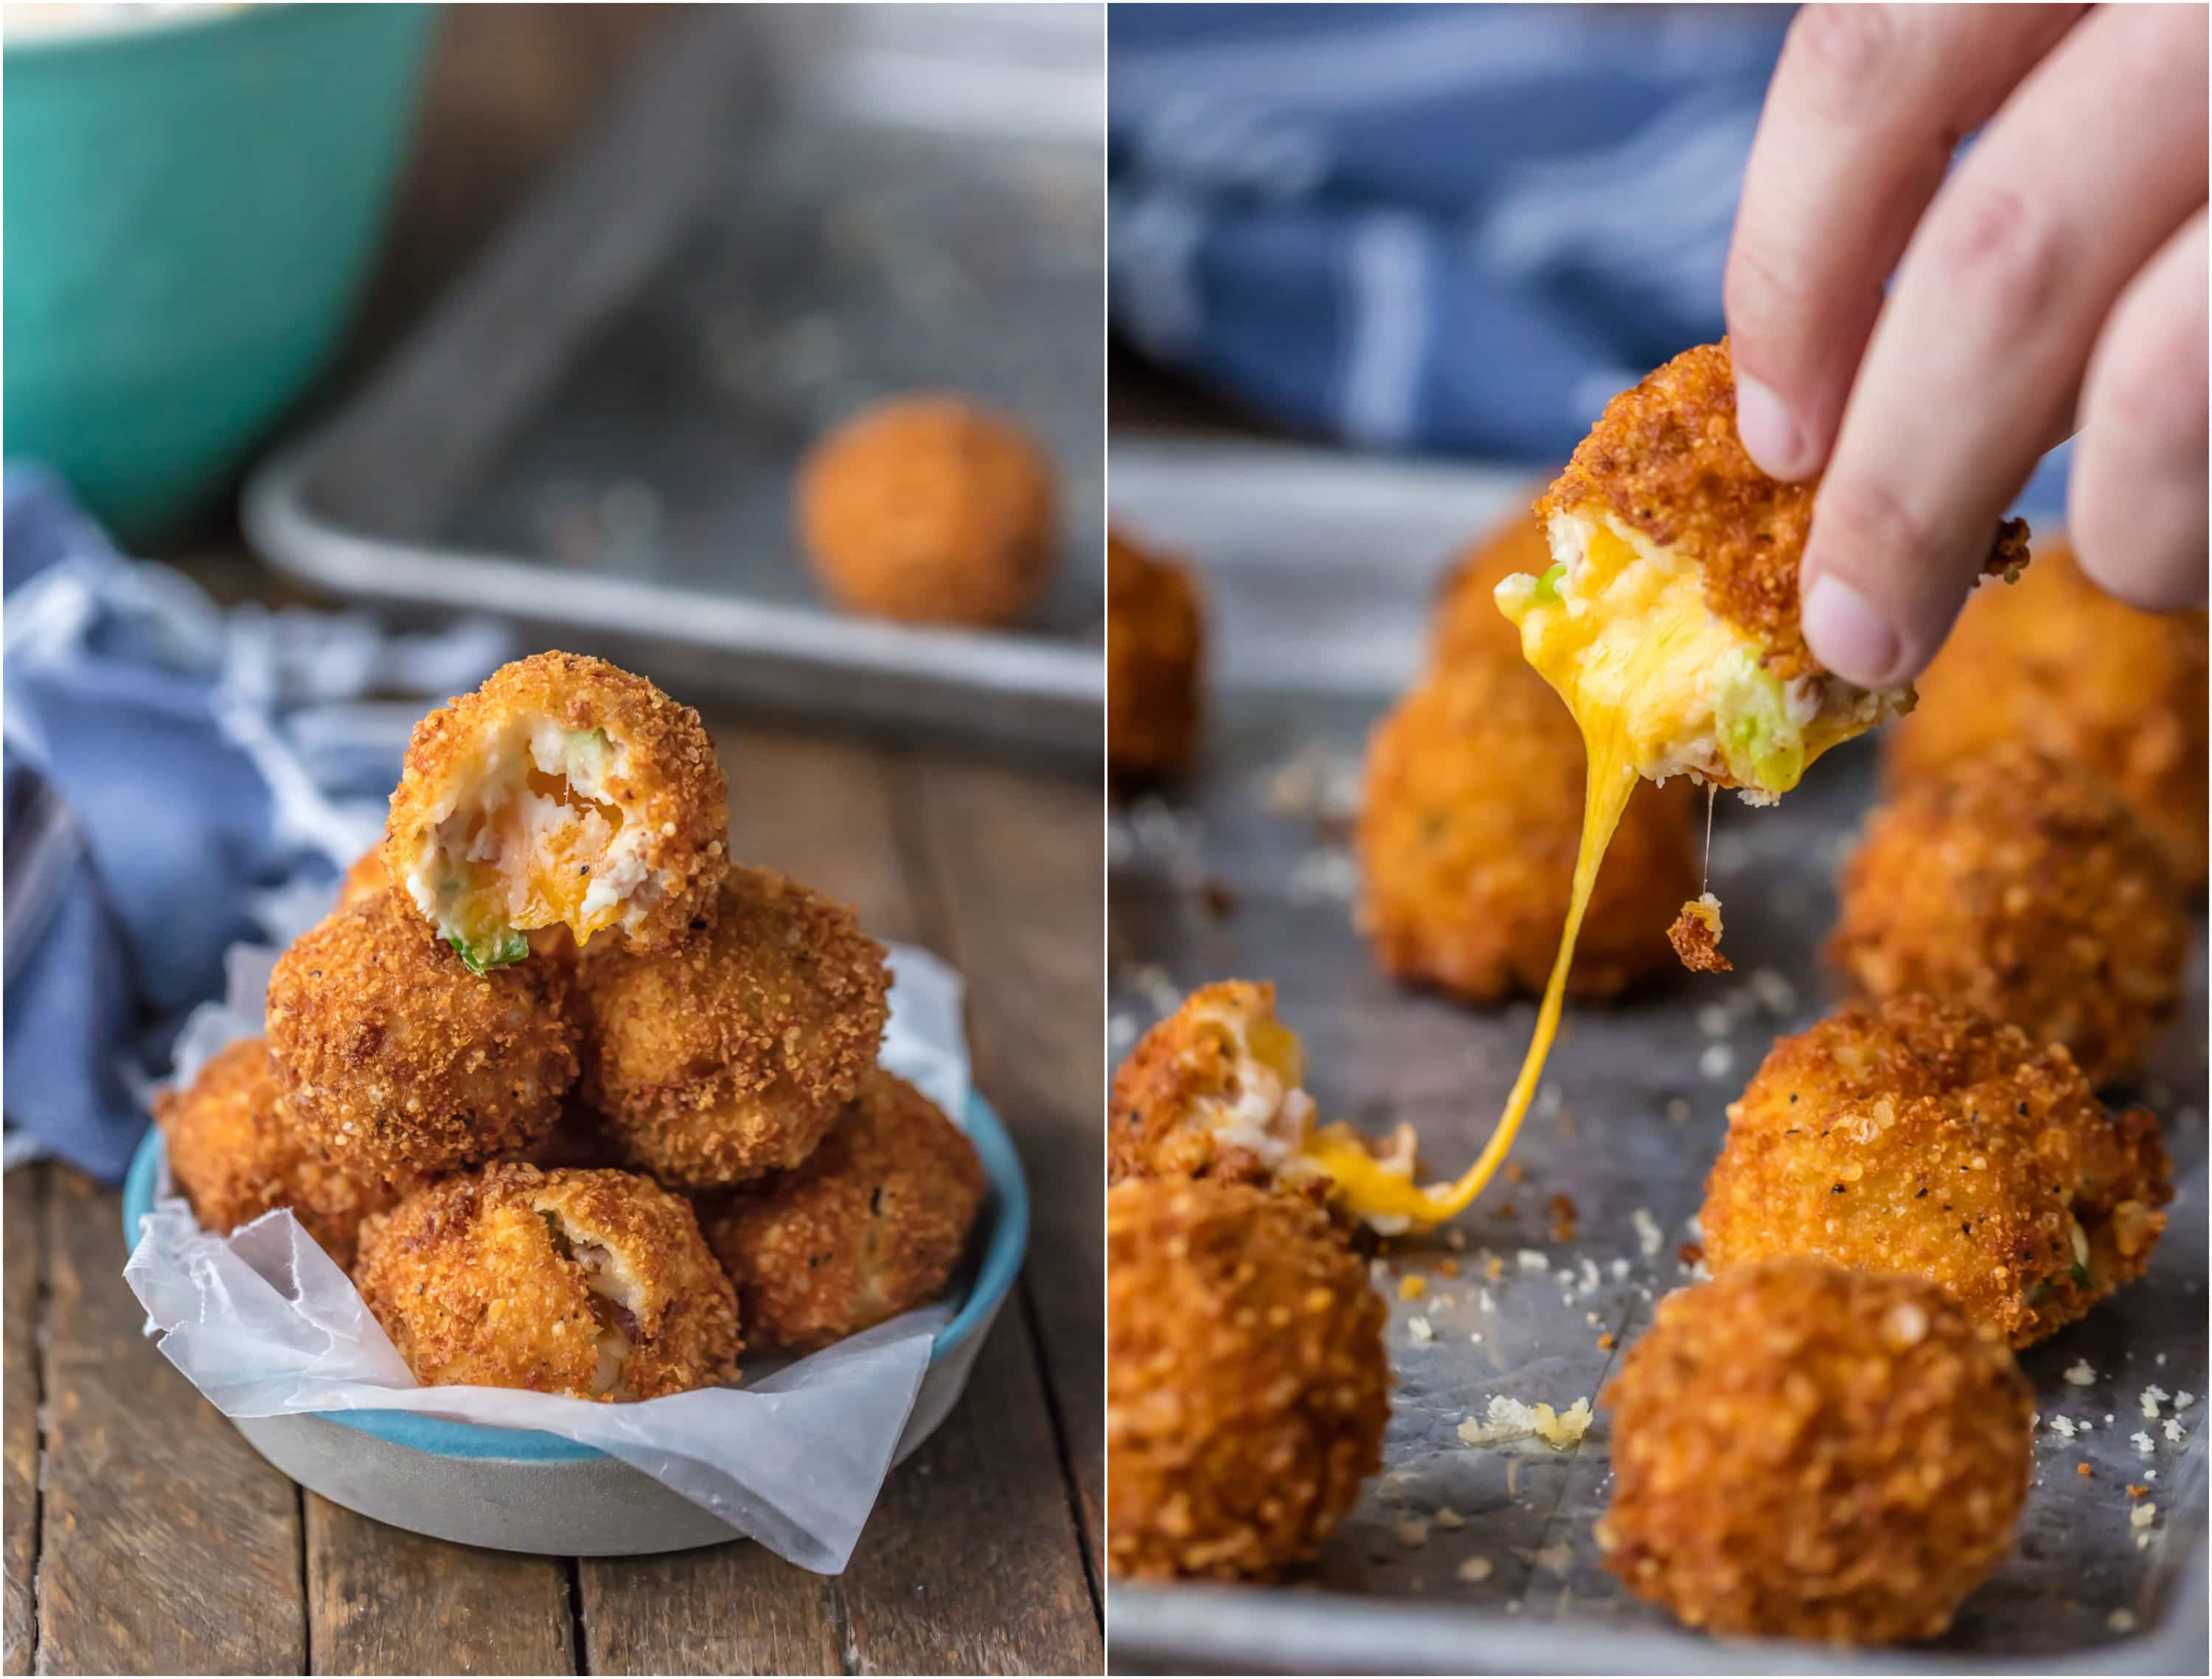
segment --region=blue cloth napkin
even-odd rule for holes
[[[510,631],[478,619],[434,636],[389,636],[366,615],[218,608],[180,573],[124,557],[43,471],[10,466],[5,480],[5,1104],[8,1159],[52,1152],[103,1178],[119,1178],[146,1122],[145,1097],[191,1007],[222,989],[224,949],[244,938],[287,936],[326,903],[334,876],[375,838],[411,722],[431,705],[475,684],[514,651]]]
[[[1147,353],[1297,429],[1360,446],[1547,463],[1565,459],[1613,395],[1686,346],[1723,335],[1722,274],[1757,116],[1794,9],[1778,5],[1130,5],[1109,9],[1110,307],[1114,324]],[[2063,493],[2064,457],[2046,458],[2021,503],[2048,513]]]

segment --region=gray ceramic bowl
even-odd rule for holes
[[[546,1554],[633,1555],[715,1544],[744,1536],[703,1509],[614,1457],[553,1434],[470,1424],[402,1411],[355,1411],[234,1420],[260,1455],[299,1483],[353,1511],[396,1526],[463,1544]],[[971,1095],[964,1125],[983,1165],[990,1188],[976,1233],[977,1256],[957,1316],[940,1332],[892,1462],[902,1461],[937,1428],[951,1409],[1022,1262],[1029,1224],[1028,1191],[1018,1158],[1000,1120],[980,1096]],[[151,1128],[133,1159],[124,1191],[125,1241],[135,1243],[141,1217],[151,1210],[166,1165],[162,1138]]]

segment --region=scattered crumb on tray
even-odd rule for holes
[[[1579,1444],[1587,1433],[1594,1418],[1589,1398],[1578,1398],[1563,1413],[1547,1402],[1531,1406],[1501,1395],[1490,1399],[1483,1421],[1470,1417],[1460,1423],[1457,1433],[1463,1444],[1476,1447],[1500,1446],[1534,1438],[1555,1451],[1569,1451]]]

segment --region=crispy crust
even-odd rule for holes
[[[342,1268],[351,1265],[362,1219],[395,1203],[415,1181],[388,1182],[380,1171],[329,1157],[304,1135],[282,1101],[283,1081],[263,1037],[234,1042],[208,1062],[187,1089],[164,1088],[155,1096],[154,1114],[166,1140],[169,1166],[204,1230],[226,1234],[273,1209],[288,1207],[312,1237]]]
[[[1753,463],[1735,433],[1735,384],[1727,340],[1687,350],[1612,400],[1561,474],[1535,505],[1540,520],[1584,508],[1606,513],[1659,545],[1678,545],[1702,567],[1706,601],[1715,613],[1748,632],[1766,648],[1762,663],[1784,681],[1823,670],[1803,642],[1799,623],[1798,574],[1818,483],[1783,484],[1768,478]],[[1984,566],[1985,573],[2014,573],[2027,562],[2027,527],[2014,519],[2000,526]]]
[[[2160,848],[2107,782],[2078,763],[2010,745],[1909,782],[1875,814],[1839,880],[1840,916],[1826,955],[1863,994],[1874,999],[1924,990],[2022,1028],[2033,1040],[2064,1043],[2092,1084],[2103,1084],[2135,1070],[2179,1000],[2188,924]]]
[[[1542,989],[1565,921],[1583,813],[1585,752],[1567,708],[1514,651],[1463,640],[1377,726],[1370,739],[1355,840],[1362,880],[1358,920],[1382,969],[1403,979],[1435,985],[1479,1005]],[[1692,787],[1680,780],[1635,789],[1599,875],[1570,972],[1569,992],[1580,998],[1607,999],[1668,964],[1667,928],[1674,907],[1696,890]]]
[[[1249,1186],[1188,1179],[1124,1183],[1109,1191],[1107,1208],[1108,1328],[1107,1429],[1109,1567],[1115,1577],[1264,1579],[1315,1553],[1380,1465],[1380,1443],[1389,1415],[1390,1374],[1382,1333],[1386,1313],[1359,1261],[1310,1207]]]
[[[300,938],[276,964],[269,984],[266,1019],[270,1046],[285,1079],[288,1104],[303,1133],[337,1158],[386,1173],[446,1171],[534,1144],[552,1124],[578,1068],[568,983],[551,964],[529,961],[477,976],[434,937],[413,905],[390,891],[355,909],[334,913]]]
[[[1891,1644],[1935,1636],[2008,1553],[2032,1470],[2032,1391],[2002,1345],[1981,1335],[1941,1292],[1916,1278],[1867,1274],[1806,1260],[1782,1260],[1733,1272],[1661,1301],[1653,1329],[1629,1351],[1601,1398],[1612,1412],[1613,1500],[1595,1529],[1607,1567],[1636,1594],[1716,1634],[1796,1637],[1841,1644]]]
[[[1200,674],[1203,654],[1204,630],[1200,605],[1188,567],[1140,546],[1123,532],[1109,530],[1107,609],[1109,769],[1117,783],[1176,776],[1188,767],[1201,718]]]
[[[1272,1182],[1271,1170],[1249,1148],[1223,1143],[1211,1129],[1191,1120],[1193,1104],[1209,1098],[1235,1102],[1243,1091],[1238,1056],[1228,1034],[1203,1016],[1211,1012],[1230,1013],[1249,1022],[1274,1023],[1275,988],[1268,982],[1223,981],[1200,987],[1177,1009],[1146,1031],[1115,1073],[1109,1095],[1108,1159],[1109,1183],[1133,1177],[1207,1177],[1265,1186]]]
[[[742,1315],[753,1346],[759,1350],[811,1351],[883,1322],[938,1295],[957,1266],[985,1192],[985,1177],[973,1145],[933,1103],[909,1083],[878,1068],[865,1077],[859,1096],[804,1164],[737,1194],[708,1226],[710,1244],[738,1287]]]
[[[389,890],[390,878],[384,863],[381,843],[361,855],[341,879],[334,909],[343,910],[357,908]]]
[[[630,1173],[604,1171],[544,1171],[524,1163],[503,1163],[435,1183],[363,1225],[356,1283],[417,1378],[427,1384],[489,1384],[603,1400],[651,1398],[730,1380],[739,1345],[733,1288],[708,1249],[689,1201]],[[635,1305],[611,1312],[586,1282],[592,1247],[605,1250]],[[629,1339],[629,1349],[610,1384],[601,1359],[602,1333],[612,1325]]]
[[[970,400],[946,394],[923,394],[878,403],[849,419],[816,445],[800,468],[797,496],[799,536],[825,590],[849,610],[893,619],[992,627],[1011,624],[1025,616],[1049,581],[1059,520],[1053,464],[1020,426]]]
[[[609,771],[605,796],[647,836],[639,859],[664,885],[635,927],[624,929],[628,941],[649,948],[672,945],[710,905],[728,865],[726,781],[697,711],[678,704],[647,680],[599,659],[549,651],[502,666],[472,693],[454,698],[416,724],[391,803],[383,853],[389,878],[402,882],[436,825],[436,812],[484,739],[523,717],[544,715],[574,731],[599,730],[627,753],[628,774]]]
[[[1685,902],[1667,936],[1684,969],[1698,972],[1732,972],[1733,964],[1718,948],[1721,934],[1717,912],[1700,898]]]
[[[1520,512],[1466,546],[1449,563],[1437,588],[1430,615],[1431,658],[1441,663],[1473,650],[1520,660],[1521,641],[1516,626],[1499,609],[1494,597],[1497,584],[1515,575],[1541,575],[1553,563],[1545,527],[1528,514]]]
[[[697,1189],[720,1187],[796,1165],[812,1150],[874,1065],[888,1009],[885,950],[860,932],[851,909],[769,870],[738,866],[728,873],[714,918],[672,950],[646,951],[595,943],[585,952],[580,979],[586,1022],[586,1097],[620,1133],[633,1159],[663,1182]]]
[[[1729,1114],[1729,1128],[1700,1211],[1706,1258],[1716,1273],[1773,1256],[1805,1254],[1877,1271],[1917,1275],[1945,1287],[1976,1323],[2020,1347],[2047,1336],[2143,1270],[2165,1223],[2172,1174],[2154,1116],[2139,1109],[2110,1118],[2063,1047],[2036,1048],[2018,1031],[1925,996],[1903,996],[1873,1008],[1849,1007],[1776,1046]],[[2086,1264],[2073,1240],[2075,1219],[2086,1239]]]
[[[2133,609],[2100,589],[2083,575],[2069,548],[2053,543],[2039,547],[2035,563],[2012,588],[1978,588],[1942,650],[1917,682],[1921,703],[1913,715],[1886,733],[1884,766],[1893,786],[1978,757],[2006,741],[2019,741],[2051,753],[2075,757],[2112,781],[2161,844],[2178,881],[2186,889],[2202,888],[2207,870],[2207,616],[2202,610],[2157,615]]]

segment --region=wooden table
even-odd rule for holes
[[[1029,1262],[945,1427],[890,1477],[848,1572],[832,1579],[805,1573],[749,1542],[636,1560],[540,1558],[470,1550],[385,1527],[302,1491],[263,1461],[140,1335],[143,1314],[123,1283],[118,1193],[54,1164],[19,1169],[5,1177],[4,1670],[7,1673],[1099,1672],[1103,1663],[1098,1553],[1103,1491],[1101,1197],[1103,800],[1096,781],[752,723],[728,712],[708,715],[730,775],[733,852],[853,902],[875,935],[930,946],[966,973],[976,1080],[1009,1125],[1030,1178],[1035,1215]],[[416,166],[349,368],[358,368],[434,292],[658,23],[653,8],[462,8],[446,20]],[[172,555],[222,595],[286,598],[219,528]]]

